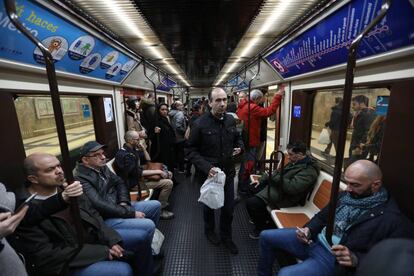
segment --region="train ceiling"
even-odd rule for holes
[[[214,85],[221,85],[273,42],[277,41],[287,30],[308,16],[322,5],[335,0],[181,0],[65,0],[64,2],[74,5],[103,25],[131,49],[158,66],[183,86],[204,87],[210,87]]]

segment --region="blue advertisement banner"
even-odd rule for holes
[[[300,118],[301,116],[301,106],[296,106],[296,104],[293,108],[293,117],[296,118]]]
[[[100,40],[94,37],[87,32],[62,18],[54,13],[39,5],[27,0],[16,0],[16,11],[23,25],[47,47],[52,54],[55,64],[56,70],[121,83],[128,73],[136,66],[137,62]],[[40,50],[33,44],[19,31],[15,27],[8,18],[4,4],[4,1],[0,1],[0,36],[4,38],[0,42],[0,58],[38,66],[44,68],[44,58]]]
[[[378,13],[381,8],[382,0],[354,0],[340,8],[336,11],[296,38],[266,57],[266,59],[270,64],[283,78],[287,78],[344,63],[347,61],[348,49],[353,40],[372,20]],[[358,59],[386,52],[414,44],[414,7],[408,0],[393,1],[389,11],[379,24],[374,27],[362,41],[358,49],[357,56]]]
[[[166,77],[164,77],[162,81],[161,80],[161,84],[156,88],[159,90],[166,91],[167,93],[170,89],[171,88],[177,85],[178,84],[174,81]]]

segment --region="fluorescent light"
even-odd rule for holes
[[[280,0],[279,4],[274,7],[272,12],[268,17],[265,22],[260,29],[258,33],[258,35],[262,35],[269,30],[272,26],[277,25],[278,21],[280,21],[281,15],[284,14],[288,6],[292,4],[293,3],[288,0]]]
[[[107,7],[110,10],[117,15],[118,18],[135,34],[140,38],[142,38],[145,36],[142,32],[128,15],[128,12],[126,11],[119,5],[114,1],[110,0],[103,0],[103,2]]]

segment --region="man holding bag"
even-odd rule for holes
[[[195,122],[191,130],[186,153],[188,159],[196,168],[196,174],[195,178],[199,183],[203,183],[207,177],[213,177],[217,172],[219,167],[226,175],[226,179],[224,189],[224,205],[221,209],[220,224],[220,235],[221,241],[232,254],[238,254],[238,249],[232,239],[232,230],[231,226],[233,218],[234,202],[234,182],[235,170],[233,156],[240,154],[243,148],[243,143],[241,137],[236,128],[236,123],[233,117],[225,113],[227,106],[227,96],[224,90],[220,88],[214,88],[209,94],[209,104],[212,110],[204,114]],[[220,238],[214,233],[215,225],[214,210],[204,205],[204,213],[205,233],[208,240],[215,245],[220,245]]]

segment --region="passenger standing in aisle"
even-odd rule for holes
[[[217,173],[217,168],[223,170],[226,175],[226,182],[224,188],[224,205],[221,209],[220,222],[220,235],[221,241],[232,254],[238,254],[238,249],[232,239],[232,226],[234,203],[234,180],[235,170],[233,156],[240,154],[243,148],[243,143],[241,137],[236,128],[236,123],[233,117],[225,113],[227,105],[227,96],[224,90],[220,88],[214,88],[209,94],[209,104],[212,110],[204,114],[196,121],[192,127],[186,151],[189,161],[195,165],[196,169],[196,179],[202,184],[207,178],[212,177]],[[220,245],[220,240],[215,233],[215,223],[214,210],[204,205],[204,218],[205,234],[208,240],[215,245]]]

